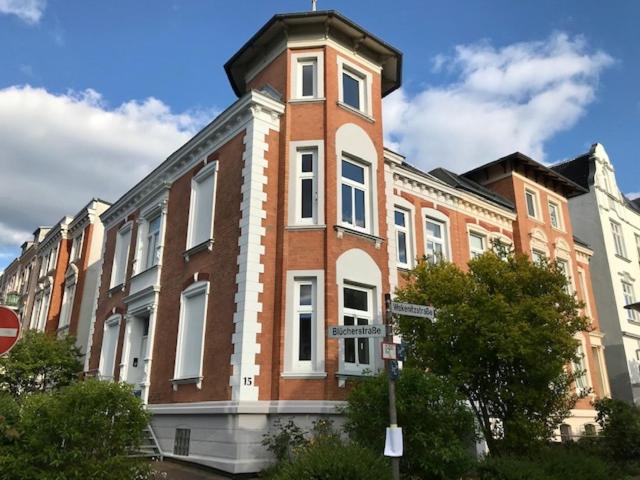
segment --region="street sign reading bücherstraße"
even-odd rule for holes
[[[349,338],[372,337],[382,337],[386,336],[385,327],[384,325],[337,325],[337,326],[328,326],[328,338]]]
[[[432,321],[435,317],[435,308],[431,306],[420,305],[393,301],[391,304],[391,309],[392,313],[401,315],[418,317],[431,319]]]
[[[20,324],[18,316],[10,309],[5,307],[0,307],[0,355],[7,353],[14,346],[18,339],[20,331]]]

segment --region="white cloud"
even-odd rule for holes
[[[28,24],[37,24],[40,20],[45,10],[47,1],[45,0],[0,0],[0,14],[15,15]]]
[[[455,171],[463,171],[518,150],[540,161],[545,161],[544,143],[559,132],[571,128],[584,114],[588,105],[594,101],[599,74],[614,60],[602,51],[590,51],[582,37],[571,37],[561,33],[552,36],[545,41],[513,44],[502,48],[495,48],[485,42],[477,44],[458,46],[452,56],[439,55],[432,61],[434,70],[455,75],[455,81],[445,86],[431,86],[412,95],[402,89],[391,94],[384,102],[385,144],[405,155],[409,161],[425,169],[443,165]]]
[[[37,226],[54,224],[66,214],[73,215],[94,196],[114,201],[187,140],[207,121],[214,116],[213,110],[201,110],[174,114],[169,107],[158,99],[151,98],[141,101],[133,100],[111,109],[99,93],[91,89],[59,95],[28,86],[15,86],[0,90],[0,132],[2,185],[0,185],[0,248],[19,245],[30,236]]]
[[[628,197],[627,198],[634,200],[640,198],[640,192],[631,192],[624,194]]]

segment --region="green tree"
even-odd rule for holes
[[[403,430],[404,455],[401,459],[401,471],[405,479],[459,479],[473,464],[472,448],[475,438],[474,416],[456,389],[444,380],[432,374],[413,368],[404,368],[396,384],[398,421]],[[388,384],[387,375],[383,374],[360,381],[350,393],[345,413],[346,419],[345,429],[353,440],[378,452],[384,452],[385,430],[388,425]]]
[[[0,480],[79,480],[83,479],[104,480],[132,479],[145,473],[146,465],[141,459],[129,457],[129,453],[141,444],[143,430],[149,419],[139,399],[135,397],[129,385],[88,380],[84,382],[79,382],[54,392],[27,395],[21,402],[21,412],[17,427],[18,434],[9,445],[0,446]]]
[[[573,335],[587,329],[587,319],[579,314],[580,303],[566,290],[566,278],[557,264],[534,264],[524,255],[487,253],[469,262],[467,272],[448,262],[432,264],[422,260],[410,274],[408,284],[397,292],[400,300],[423,305],[432,305],[438,310],[435,323],[412,317],[402,317],[398,328],[409,346],[409,363],[448,378],[469,401],[492,454],[527,451],[541,441],[548,439],[556,427],[569,413],[577,398],[570,393],[574,375],[565,368],[576,356],[577,342]]]
[[[61,387],[71,384],[78,376],[82,369],[79,350],[75,345],[75,341],[73,337],[58,338],[48,334],[28,330],[7,356],[0,357],[0,389],[5,391],[16,397],[31,393],[48,391],[55,387]]]
[[[605,398],[597,401],[595,405],[597,412],[596,420],[601,428],[599,439],[603,453],[614,460],[621,462],[640,462],[640,407],[628,404],[623,401]]]

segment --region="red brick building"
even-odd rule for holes
[[[334,11],[273,16],[224,66],[238,100],[101,215],[105,230],[102,273],[99,281],[88,370],[102,378],[131,383],[153,414],[152,426],[164,455],[177,457],[236,473],[258,471],[271,461],[260,442],[277,416],[294,417],[303,424],[323,415],[334,415],[352,379],[382,367],[378,342],[371,339],[328,340],[325,333],[331,324],[382,324],[383,296],[402,282],[399,272],[410,267],[417,256],[437,254],[463,264],[495,238],[520,246],[519,203],[514,196],[445,171],[428,175],[406,164],[400,156],[383,148],[382,98],[400,86],[402,53]]]

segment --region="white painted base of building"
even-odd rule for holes
[[[341,427],[342,417],[336,413],[336,407],[344,404],[340,402],[292,401],[267,402],[258,402],[205,402],[157,405],[149,405],[148,409],[153,415],[151,424],[163,456],[202,465],[233,474],[256,473],[271,465],[274,460],[272,456],[261,443],[265,434],[274,432],[274,423],[279,417],[283,424],[291,420],[306,431],[312,427],[313,422],[321,418],[333,420],[336,426]],[[176,428],[190,429],[189,456],[174,454]]]

